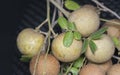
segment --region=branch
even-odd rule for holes
[[[57,2],[53,0],[49,0],[52,4],[56,6],[68,19],[70,13],[61,7]]]
[[[104,9],[104,10],[109,12],[115,16],[119,19],[120,19],[120,16],[115,12],[105,6],[97,0],[92,0],[92,1]]]
[[[120,57],[118,57],[114,55],[113,58],[114,58],[120,61]]]
[[[39,25],[34,29],[39,30],[44,24],[48,22],[48,19],[45,20]]]

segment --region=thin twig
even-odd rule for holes
[[[61,0],[56,0],[56,1],[63,9],[63,6]],[[58,9],[58,14],[59,16],[63,16],[62,12],[59,10]]]
[[[41,31],[39,32],[45,35],[48,35],[48,33],[46,32]]]
[[[57,11],[55,6],[53,13],[52,21],[51,25],[52,23],[52,27],[55,21],[56,15],[56,13]]]
[[[48,25],[49,29],[48,33],[47,37],[48,35],[48,45],[46,53],[44,60],[44,63],[43,66],[44,64],[43,75],[46,75],[46,64],[47,62],[46,61],[48,53],[50,49],[50,44],[51,42],[50,41],[51,29],[50,16],[50,4],[49,0],[47,0],[47,13]]]
[[[42,47],[39,51],[36,58],[34,67],[33,74],[31,75],[36,75],[36,71],[38,62],[40,57],[41,51],[44,51],[45,49],[45,45],[47,38],[47,36],[44,41],[44,43]]]
[[[104,10],[109,12],[115,16],[119,19],[120,19],[120,16],[118,14],[107,7],[105,6],[97,0],[92,0],[92,1],[104,9]]]
[[[113,59],[114,58],[118,60],[120,60],[120,57],[113,55]]]
[[[61,7],[57,2],[53,0],[49,0],[52,4],[56,6],[68,19],[70,13]]]
[[[118,22],[113,21],[101,18],[99,19],[102,21],[112,23],[115,25],[119,25],[120,27],[120,23]]]
[[[47,24],[48,19],[45,20],[39,25],[34,29],[39,30],[46,22]]]
[[[64,75],[67,75],[72,67],[73,65],[73,63],[71,63],[66,72]]]
[[[57,19],[52,25],[52,28],[54,28],[57,23]]]

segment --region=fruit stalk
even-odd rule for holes
[[[52,29],[50,25],[51,25],[50,20],[50,14],[49,16],[50,12],[50,6],[49,8],[50,4],[49,6],[49,1],[47,0],[47,19],[46,20],[48,21],[49,31],[47,33],[44,43],[43,49],[45,49],[45,45],[47,44],[45,44],[48,38],[48,44],[47,51],[45,57],[44,61],[45,60],[46,60],[47,55],[49,51],[50,43],[50,34],[51,36],[50,32],[51,34],[51,29]],[[40,51],[37,56],[36,61],[34,67],[33,74],[31,75],[36,75],[36,70],[39,59],[41,51]],[[43,71],[44,73],[45,69],[44,67],[44,71]],[[45,62],[46,63],[45,61],[44,66],[45,66]],[[44,22],[43,21],[43,23],[44,23]]]
[[[100,18],[100,20],[105,22],[114,23],[116,25],[120,25],[120,23],[119,22],[111,21],[106,19]]]

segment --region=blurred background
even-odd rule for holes
[[[32,27],[33,28],[41,23],[46,17],[46,0],[1,0],[0,3],[0,36],[0,74],[3,75],[30,75],[29,70],[29,63],[24,63],[19,60],[21,54],[19,52],[16,46],[16,37],[21,30],[28,27]],[[100,0],[98,1],[102,2],[108,7],[119,14],[120,16],[120,0]],[[74,0],[77,1],[80,5],[87,4],[91,4],[96,5],[90,0]],[[110,19],[115,18],[114,16],[108,13],[104,12],[102,12],[101,17],[103,18]],[[43,28],[44,31],[47,28]],[[53,7],[52,5],[51,7]]]

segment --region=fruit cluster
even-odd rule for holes
[[[69,15],[65,17],[63,16],[59,16],[57,20],[58,24],[63,32],[54,37],[53,35],[50,34],[53,29],[53,28],[49,26],[49,30],[47,34],[41,33],[41,32],[38,27],[35,29],[31,28],[27,28],[23,30],[18,34],[17,41],[17,46],[20,52],[23,54],[21,60],[23,61],[27,61],[25,60],[30,59],[30,70],[31,74],[40,75],[65,75],[69,74],[76,75],[107,75],[119,75],[120,73],[120,66],[119,62],[116,64],[112,64],[112,60],[111,59],[114,55],[116,48],[119,53],[120,49],[120,20],[116,19],[111,20],[107,20],[101,27],[100,25],[101,23],[99,13],[100,12],[98,8],[92,5],[90,5],[86,4],[80,7],[78,4],[71,0],[66,0],[65,3],[65,7],[74,11],[68,14],[64,14],[64,12],[63,11],[63,15]],[[54,4],[55,4],[55,0],[49,0]],[[51,36],[53,36],[52,38],[53,38],[52,42],[50,42]],[[48,24],[50,20],[48,16],[47,20],[48,18]],[[71,5],[72,4],[75,6],[71,7]],[[49,48],[47,50],[46,46],[47,47]]]

